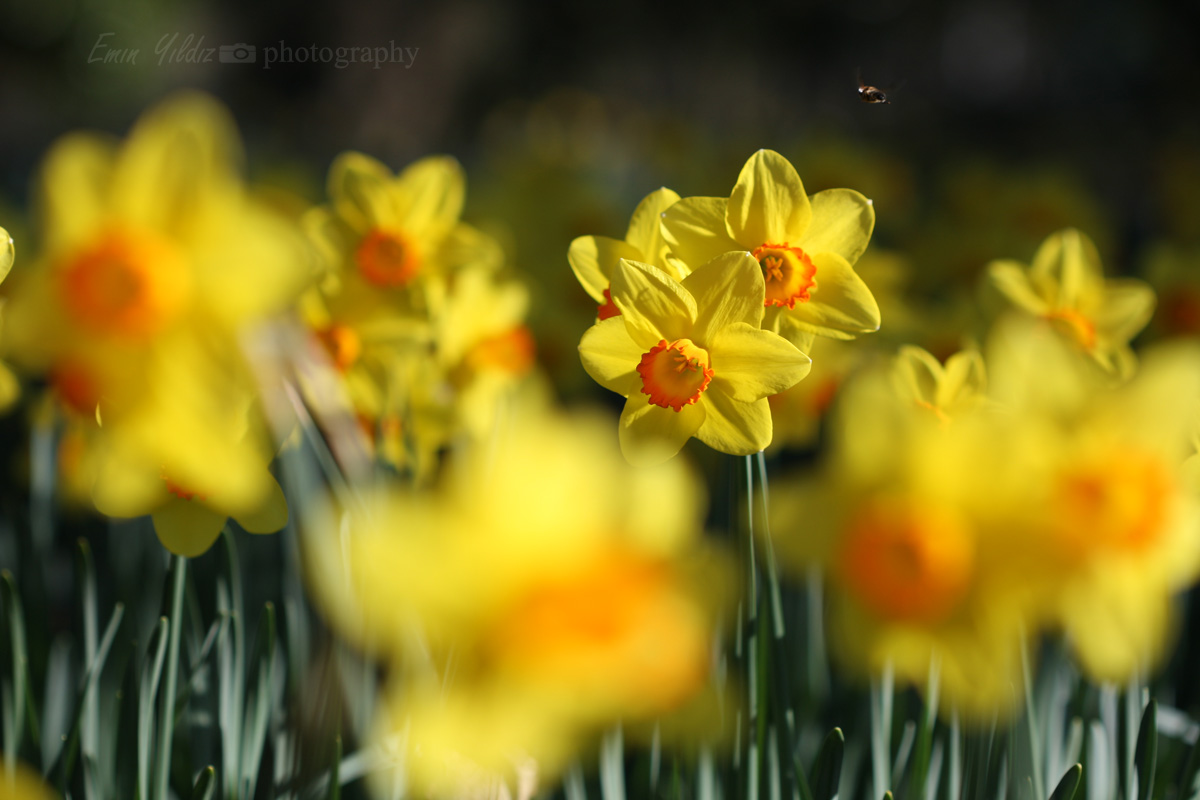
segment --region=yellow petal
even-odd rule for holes
[[[619,436],[621,449],[627,460],[636,465],[648,466],[664,462],[677,454],[684,444],[704,425],[706,411],[701,402],[683,406],[680,412],[650,404],[646,395],[635,393],[628,398],[620,419]]]
[[[8,366],[0,361],[0,414],[7,412],[20,396],[20,383],[17,377]]]
[[[580,356],[585,371],[602,386],[625,397],[629,397],[639,393],[642,386],[640,375],[635,370],[642,356],[646,351],[631,339],[622,317],[613,317],[599,322],[586,331],[579,345]]]
[[[288,505],[281,487],[272,477],[270,486],[266,499],[259,507],[248,513],[240,513],[235,518],[239,525],[247,532],[261,534],[273,533],[279,531],[288,523]]]
[[[1093,242],[1078,230],[1066,229],[1048,237],[1035,254],[1030,273],[1034,285],[1055,287],[1056,291],[1047,298],[1054,309],[1079,309],[1103,280],[1100,257]]]
[[[983,359],[979,351],[971,349],[954,354],[946,361],[943,378],[937,390],[934,404],[939,408],[947,408],[962,396],[982,395],[986,387],[986,373]]]
[[[727,326],[737,323],[745,323],[759,328],[763,319],[765,287],[760,266],[748,252],[734,251],[718,256],[691,273],[683,282],[683,287],[696,299],[696,324],[690,337],[702,347],[707,347],[711,339]]]
[[[399,225],[399,216],[389,192],[389,185],[393,179],[390,170],[381,162],[364,154],[351,151],[342,154],[335,158],[330,168],[327,191],[337,216],[344,220],[356,232],[362,234],[379,224]]]
[[[199,556],[208,550],[217,539],[227,519],[227,515],[212,510],[201,502],[173,498],[151,514],[155,530],[161,544],[174,554],[189,557]]]
[[[98,511],[107,516],[119,518],[131,518],[145,515],[159,507],[169,499],[166,483],[161,476],[147,469],[143,462],[135,458],[123,458],[116,455],[109,449],[99,453],[92,490],[93,503]]]
[[[845,258],[849,263],[854,264],[866,248],[874,228],[875,220],[874,208],[870,201],[859,192],[848,189],[832,189],[819,192],[810,197],[812,217],[807,229],[797,244],[807,253],[833,252]]]
[[[992,284],[1011,302],[1028,313],[1041,315],[1050,311],[1047,299],[1040,296],[1032,284],[1028,273],[1024,265],[1012,260],[998,260],[990,263],[987,268],[988,276]]]
[[[626,242],[602,236],[581,236],[572,241],[568,251],[568,261],[577,279],[586,292],[599,304],[605,303],[604,291],[610,288],[611,276],[617,263],[622,258],[638,261],[648,261],[650,257]]]
[[[735,323],[719,332],[710,343],[711,366],[715,373],[709,389],[719,391],[735,400],[748,403],[779,393],[793,386],[808,374],[811,368],[811,359],[779,335],[742,323]]]
[[[11,236],[6,229],[0,226],[0,281],[3,281],[10,271],[15,259],[15,250],[13,240]]]
[[[746,249],[752,250],[765,243],[797,243],[809,227],[812,211],[809,200],[796,170],[782,155],[770,150],[759,150],[745,164],[729,199],[726,217],[729,234]]]
[[[1106,281],[1102,294],[1101,306],[1094,314],[1094,322],[1099,332],[1114,343],[1126,344],[1147,325],[1153,313],[1156,303],[1156,295],[1150,285],[1135,279],[1115,279]]]
[[[879,307],[869,289],[844,258],[832,253],[822,253],[811,256],[816,267],[816,289],[811,294],[811,300],[805,303],[797,303],[794,309],[782,309],[781,315],[787,318],[798,328],[833,338],[850,338],[859,333],[877,331],[880,325]]]
[[[439,237],[446,235],[459,220],[465,196],[465,178],[461,167],[455,159],[444,156],[426,158],[414,163],[402,171],[391,191],[401,228],[417,236]]]
[[[45,247],[48,255],[77,245],[104,224],[110,211],[109,188],[116,148],[112,141],[88,134],[71,134],[55,142],[43,165],[39,183],[43,190],[40,201],[45,230]]]
[[[662,231],[662,213],[681,199],[677,193],[667,188],[663,187],[647,195],[638,205],[633,213],[624,241],[644,254],[637,258],[665,269],[667,269],[666,260],[667,244]],[[678,279],[683,276],[675,275]]]
[[[713,449],[733,455],[749,455],[764,449],[770,444],[773,430],[769,403],[765,398],[751,402],[743,402],[732,398],[719,391],[706,391],[701,395],[700,404],[704,405],[706,414],[704,422],[696,433],[696,437]]]
[[[690,272],[711,259],[725,252],[747,249],[748,246],[740,244],[729,236],[726,225],[727,200],[723,198],[701,197],[688,197],[680,200],[663,213],[662,230],[671,258],[681,263],[684,273]]]
[[[680,284],[658,268],[640,262],[621,259],[614,273],[610,292],[614,302],[620,311],[631,338],[646,352],[663,339],[671,341],[688,336],[696,319],[697,311],[695,300]]]
[[[114,171],[110,195],[111,215],[127,223],[159,232],[181,241],[202,242],[212,235],[210,223],[225,216],[227,202],[241,196],[235,170],[242,156],[233,119],[224,107],[206,95],[190,93],[174,97],[151,110],[140,118],[120,152]]]

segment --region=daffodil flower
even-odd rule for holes
[[[610,283],[617,264],[621,258],[655,265],[679,281],[686,275],[686,268],[681,262],[669,260],[660,222],[662,213],[680,199],[678,194],[664,187],[649,194],[638,204],[632,216],[624,240],[618,240],[602,236],[581,236],[572,241],[568,251],[568,260],[575,275],[584,289],[599,305],[597,316],[601,321],[620,313],[611,298]]]
[[[603,386],[627,398],[619,428],[622,451],[634,463],[670,459],[693,435],[715,450],[740,456],[766,448],[773,435],[768,397],[792,386],[807,374],[812,364],[808,356],[777,334],[762,330],[764,286],[757,262],[746,252],[732,252],[717,256],[679,282],[652,265],[621,259],[613,276],[612,297],[621,315],[597,323],[584,334],[579,346],[584,369]]]
[[[808,196],[794,167],[779,153],[761,149],[746,162],[729,198],[688,197],[671,206],[663,215],[663,233],[672,254],[686,272],[727,251],[750,251],[765,281],[764,305],[768,308],[763,327],[779,332],[793,342],[804,331],[839,339],[850,339],[861,333],[879,330],[880,312],[873,295],[851,266],[867,247],[875,222],[874,207],[862,194],[848,189],[832,189]]]
[[[1025,312],[1048,321],[1108,370],[1124,378],[1132,374],[1135,358],[1128,344],[1149,322],[1155,306],[1155,293],[1149,285],[1137,279],[1105,279],[1097,248],[1086,235],[1075,229],[1067,229],[1051,236],[1039,247],[1029,267],[1011,260],[994,260],[987,269],[991,283],[1015,306]]]

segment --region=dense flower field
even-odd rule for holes
[[[1148,270],[1159,290],[1104,263],[1090,231],[1062,227],[1025,253],[991,252],[971,265],[970,290],[929,302],[903,285],[920,265],[872,243],[877,220],[891,211],[852,187],[809,192],[792,160],[770,149],[751,153],[738,173],[706,176],[713,197],[646,186],[624,232],[595,230],[565,241],[547,270],[579,281],[560,297],[514,264],[490,221],[464,221],[467,179],[455,158],[431,155],[396,171],[368,153],[343,152],[328,167],[325,198],[312,208],[248,184],[235,120],[213,97],[188,92],[147,110],[123,139],[71,132],[51,145],[36,172],[36,234],[3,239],[0,397],[28,444],[5,524],[0,669],[4,800],[52,798],[620,797],[1123,800],[1197,797],[1200,723],[1174,701],[1188,677],[1173,660],[1186,594],[1200,575],[1200,347],[1185,302],[1200,296],[1193,268]],[[599,389],[574,388],[544,350],[573,353]],[[76,538],[73,564],[52,554]]]

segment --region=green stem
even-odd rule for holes
[[[170,624],[164,693],[161,702],[161,717],[155,779],[155,796],[159,800],[169,800],[168,789],[174,722],[174,712],[178,675],[180,642],[183,623],[183,602],[187,565],[187,557],[174,555],[172,559],[173,571],[172,599],[169,620]]]

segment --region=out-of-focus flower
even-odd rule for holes
[[[894,368],[897,390],[901,397],[910,399],[915,405],[930,412],[944,423],[960,413],[973,408],[985,400],[986,377],[982,356],[977,350],[964,350],[951,356],[944,365],[922,348],[906,345],[900,349]]]
[[[941,675],[942,707],[979,720],[1012,707],[1021,684],[1020,657],[1030,592],[1021,579],[1019,550],[1010,530],[1021,521],[1021,459],[1000,447],[1007,434],[972,414],[946,423],[897,390],[897,365],[857,375],[841,395],[831,429],[831,461],[820,480],[802,481],[772,494],[772,531],[784,560],[800,568],[822,564],[829,577],[833,621],[829,629],[835,652],[849,669],[875,675],[890,667],[902,682],[922,688],[935,664]]]
[[[1030,266],[1007,260],[994,261],[987,267],[991,282],[1007,299],[1023,311],[1049,321],[1108,370],[1124,377],[1132,373],[1135,358],[1128,342],[1148,324],[1156,302],[1153,290],[1139,279],[1104,279],[1099,253],[1089,238],[1078,230],[1068,229],[1051,236],[1039,247]]]
[[[375,159],[361,153],[347,152],[338,157],[330,167],[328,186],[330,205],[310,211],[304,223],[319,244],[333,269],[326,281],[326,294],[343,296],[341,302],[360,305],[360,312],[369,306],[411,309],[437,303],[447,271],[463,263],[487,263],[497,267],[501,256],[494,241],[460,220],[465,194],[465,180],[458,162],[448,157],[429,157],[411,164],[397,176]]]
[[[830,189],[808,197],[794,167],[775,151],[760,150],[747,161],[729,198],[691,197],[682,199],[664,212],[663,231],[673,257],[691,270],[728,251],[749,251],[759,266],[766,285],[764,303],[769,309],[763,325],[793,340],[803,331],[845,340],[879,328],[880,318],[875,298],[851,266],[867,247],[876,219],[870,200],[849,189]]]
[[[45,233],[41,255],[25,275],[7,309],[5,346],[22,366],[47,376],[63,406],[86,431],[78,440],[90,451],[80,462],[96,466],[115,452],[136,478],[119,482],[109,500],[129,513],[151,513],[171,485],[218,499],[235,518],[272,504],[277,485],[264,468],[265,433],[256,413],[245,412],[254,405],[255,387],[238,340],[251,326],[289,306],[312,279],[310,254],[298,229],[250,197],[236,172],[239,147],[235,131],[225,111],[208,97],[189,93],[145,113],[123,144],[88,134],[73,134],[55,144],[40,173]]]
[[[7,800],[53,800],[57,797],[38,776],[22,764],[18,762],[13,770],[8,769],[3,762],[0,762],[0,796]]]
[[[694,563],[704,505],[699,485],[679,460],[646,472],[625,466],[599,420],[548,416],[520,423],[487,448],[454,465],[434,494],[393,494],[351,518],[340,541],[334,527],[314,533],[313,584],[331,619],[345,634],[389,658],[394,666],[387,716],[379,718],[381,735],[408,727],[408,774],[423,792],[458,796],[470,775],[501,773],[518,760],[533,758],[543,776],[554,776],[585,742],[613,721],[651,718],[681,706],[706,683],[713,609],[726,575],[714,562]],[[718,590],[706,596],[697,582],[702,574]]]
[[[612,300],[609,286],[618,261],[623,258],[656,266],[678,281],[688,274],[680,268],[681,262],[668,259],[666,242],[663,237],[660,221],[664,211],[679,200],[679,194],[664,187],[648,195],[639,203],[632,216],[624,241],[602,236],[581,236],[572,241],[568,251],[568,260],[580,284],[599,305],[597,317],[603,320],[621,313]]]
[[[0,414],[10,409],[20,395],[20,385],[17,378],[5,363],[0,362]],[[13,239],[5,228],[0,227],[0,283],[9,273],[15,260],[15,249]]]
[[[631,461],[641,462],[672,457],[693,436],[718,451],[744,456],[765,448],[772,439],[771,411],[767,397],[791,387],[808,373],[812,361],[780,335],[762,330],[764,285],[757,263],[746,252],[728,252],[693,270],[681,283],[653,266],[621,259],[613,276],[612,297],[621,315],[599,322],[585,333],[579,346],[584,368],[601,385],[627,398],[619,429],[622,450]]]
[[[1195,398],[1200,395],[1200,352],[1192,345],[1163,345],[1147,351],[1137,375],[1124,385],[1112,388],[1100,371],[1060,345],[1048,332],[1017,327],[1003,330],[992,347],[998,393],[1040,444],[1042,458],[1030,474],[1027,504],[1038,511],[1031,528],[1040,558],[1030,569],[1027,580],[1052,587],[1044,599],[1049,619],[1063,628],[1086,672],[1095,680],[1121,682],[1153,668],[1163,657],[1172,631],[1172,596],[1194,583],[1200,572],[1200,504],[1188,457],[1194,454]]]

